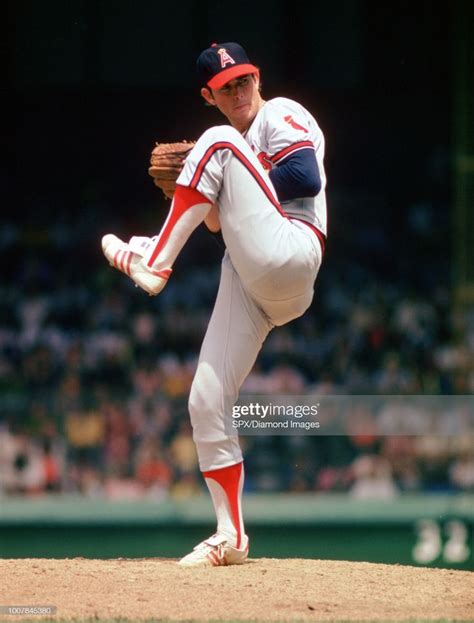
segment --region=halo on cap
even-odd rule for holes
[[[197,60],[197,70],[199,79],[202,84],[214,89],[219,89],[228,82],[238,77],[245,75],[258,73],[259,69],[255,65],[251,64],[247,55],[244,49],[240,44],[233,42],[227,43],[214,43],[200,54]]]

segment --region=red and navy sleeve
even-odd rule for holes
[[[267,156],[272,165],[272,169],[269,174],[280,202],[305,197],[315,197],[320,191],[322,186],[321,177],[315,152],[317,137],[315,122],[311,120],[310,115],[298,104],[284,98],[276,98],[270,102],[266,111],[265,124],[266,145],[268,150]]]
[[[280,202],[292,200],[301,197],[314,197],[321,191],[321,179],[314,149],[312,146],[293,151],[271,170],[269,175],[275,189]]]

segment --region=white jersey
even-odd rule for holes
[[[325,250],[326,214],[323,134],[311,114],[293,100],[277,98],[263,104],[245,135],[231,125],[214,126],[203,133],[185,158],[168,215],[159,234],[149,239],[134,236],[127,245],[113,235],[104,236],[103,247],[108,261],[151,295],[159,293],[172,273],[175,260],[192,233],[210,214],[213,221],[218,217],[225,247],[218,293],[202,345],[188,401],[190,415],[200,468],[209,487],[217,516],[216,536],[206,540],[180,562],[187,566],[235,564],[245,561],[249,539],[245,534],[240,500],[243,484],[243,457],[236,425],[253,423],[235,418],[234,408],[243,383],[252,369],[265,340],[273,329],[301,316],[311,305],[316,280]],[[213,44],[200,58],[202,73],[230,81],[236,70],[226,65],[236,65],[237,73],[249,70],[245,53],[237,43]],[[313,165],[312,152],[316,157],[321,184],[318,195],[280,202],[269,173],[276,178],[279,172],[289,186],[280,188],[282,197],[317,190],[315,171],[308,171],[305,156]],[[308,178],[298,188],[298,175],[303,178],[304,170],[284,177],[282,168],[271,174],[272,168],[289,162],[293,154],[296,168],[301,157],[301,169],[306,168]],[[245,100],[258,97],[256,81],[246,81],[242,94]]]
[[[326,177],[323,164],[325,143],[323,134],[315,119],[305,108],[295,101],[280,96],[266,102],[258,113],[244,137],[264,167],[268,170],[284,162],[287,157],[299,150],[309,148],[314,148],[321,181],[321,189],[316,197],[307,197],[281,202],[284,212],[290,217],[303,220],[318,228],[325,236],[327,232],[327,220],[325,191]]]

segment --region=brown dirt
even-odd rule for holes
[[[144,619],[254,621],[325,621],[384,620],[397,621],[419,619],[474,620],[474,572],[338,561],[289,559],[251,559],[245,565],[204,569],[188,569],[177,566],[176,561],[168,559],[129,559],[95,560],[75,558],[62,560],[46,559],[30,559],[0,560],[0,605],[56,605],[57,613],[53,619],[69,620],[90,618],[108,620],[117,618],[135,620]],[[15,621],[20,617],[0,614],[0,620]]]

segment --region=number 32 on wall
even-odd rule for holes
[[[441,556],[444,561],[448,563],[461,563],[465,561],[469,558],[470,552],[468,541],[469,530],[462,521],[456,520],[452,520],[446,523],[443,532],[440,525],[436,522],[432,520],[422,520],[416,523],[416,530],[418,538],[417,542],[412,551],[413,559],[420,564],[425,564],[433,562]],[[447,539],[443,542],[443,533]]]

